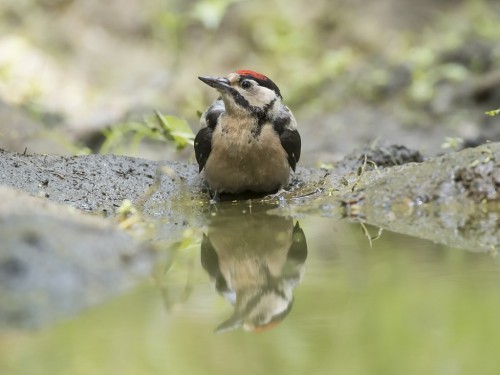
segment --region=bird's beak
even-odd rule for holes
[[[238,314],[235,314],[232,316],[227,320],[222,323],[215,329],[214,333],[222,333],[234,330],[239,328],[242,327],[243,321],[239,316]]]
[[[223,77],[208,77],[200,76],[199,79],[206,84],[220,91],[226,91],[231,87],[228,79]]]

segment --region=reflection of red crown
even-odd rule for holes
[[[278,320],[273,320],[267,324],[265,325],[259,326],[257,326],[251,331],[257,333],[264,332],[268,331],[272,329],[282,322],[282,321],[284,317]]]

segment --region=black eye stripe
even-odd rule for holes
[[[231,95],[236,103],[237,104],[242,107],[245,108],[249,108],[250,106],[249,102],[236,90],[237,89],[232,88],[230,90]]]
[[[265,87],[274,91],[278,97],[282,98],[281,92],[280,91],[276,84],[270,79],[266,77],[266,79],[258,79],[252,76],[244,75],[240,77],[240,82],[242,82],[245,80],[250,80],[256,82],[256,84],[261,85],[259,86]]]

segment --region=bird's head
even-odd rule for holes
[[[283,282],[275,285],[268,285],[267,288],[253,288],[242,290],[239,294],[235,296],[235,310],[232,316],[217,327],[215,332],[220,333],[241,328],[246,331],[255,332],[262,332],[267,331],[275,327],[283,321],[289,314],[293,306],[292,285],[284,280]]]
[[[267,112],[271,111],[275,108],[279,108],[282,98],[279,88],[273,81],[264,75],[250,70],[238,70],[235,72],[231,73],[226,77],[208,77],[202,76],[198,78],[206,84],[214,88],[220,93],[225,105],[226,109],[229,113],[248,112],[252,113]]]

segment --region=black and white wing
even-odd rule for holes
[[[201,128],[197,134],[194,141],[194,147],[196,159],[199,165],[199,173],[203,169],[212,149],[212,135],[220,116],[224,113],[225,109],[224,104],[221,98],[215,100],[212,104],[202,115],[200,119],[200,124]]]
[[[297,129],[297,124],[293,115],[285,105],[281,114],[273,122],[274,129],[278,133],[281,144],[288,156],[288,163],[294,172],[296,168],[296,165],[300,159],[301,149],[301,140],[300,135]]]

